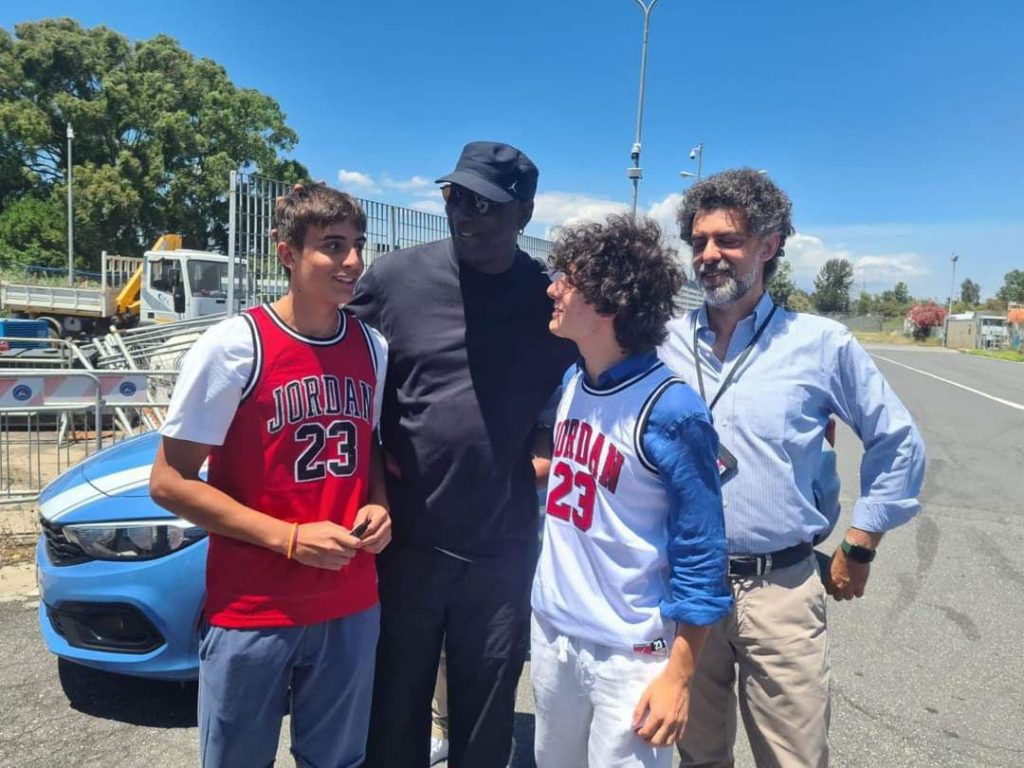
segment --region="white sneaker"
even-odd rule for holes
[[[449,750],[449,743],[447,739],[439,738],[431,736],[430,749],[430,765],[432,766],[442,761],[447,759]]]

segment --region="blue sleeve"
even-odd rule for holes
[[[830,382],[831,396],[836,414],[855,430],[864,447],[860,473],[861,481],[860,496],[854,504],[851,523],[853,527],[870,532],[883,532],[909,521],[920,509],[919,495],[924,476],[925,455],[923,442],[910,414],[894,392],[870,356],[846,331],[840,339],[836,366]]]
[[[670,569],[670,596],[661,602],[660,611],[666,619],[688,625],[705,626],[716,622],[730,613],[733,601],[727,578],[727,554],[720,483],[716,459],[718,439],[705,406],[687,385],[679,384],[668,388],[654,406],[643,434],[643,449],[665,483],[669,500],[667,557]]]

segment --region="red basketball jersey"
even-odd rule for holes
[[[253,332],[254,366],[224,443],[210,453],[208,482],[244,504],[281,520],[300,523],[330,520],[351,529],[358,510],[367,500],[373,423],[374,392],[377,385],[375,350],[365,326],[351,315],[341,311],[338,333],[331,339],[312,339],[296,333],[266,306],[249,309],[244,316]],[[231,538],[211,533],[206,574],[207,591],[206,614],[209,623],[221,627],[252,628],[304,625],[330,620],[367,609],[378,602],[374,556],[362,551],[339,572],[305,566],[278,553]]]

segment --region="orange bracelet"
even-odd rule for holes
[[[293,523],[292,530],[290,535],[286,558],[290,560],[292,558],[297,541],[298,523]]]

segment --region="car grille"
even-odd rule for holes
[[[121,603],[98,603],[65,601],[56,606],[46,605],[47,615],[56,633],[63,637],[72,647],[110,652],[142,654],[150,652],[165,644],[166,640],[140,610],[133,606]]]
[[[46,542],[46,550],[52,564],[58,566],[65,566],[83,563],[92,560],[81,547],[67,539],[63,531],[63,527],[40,516],[40,523]]]

